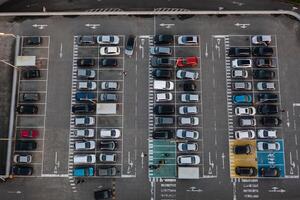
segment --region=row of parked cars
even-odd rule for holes
[[[155,95],[155,104],[153,111],[155,115],[154,124],[156,128],[152,134],[153,139],[170,139],[174,138],[175,130],[171,127],[175,125],[175,117],[171,115],[179,114],[178,123],[181,126],[186,126],[186,128],[178,129],[176,131],[176,137],[186,141],[178,142],[177,147],[178,151],[189,154],[177,156],[177,163],[183,165],[191,165],[200,163],[200,157],[197,155],[190,154],[198,150],[198,145],[196,141],[199,137],[199,132],[188,128],[189,127],[199,125],[199,117],[195,116],[199,113],[198,107],[192,103],[198,103],[200,99],[199,94],[193,93],[191,92],[196,90],[196,85],[193,81],[199,79],[199,72],[192,69],[198,66],[198,59],[196,56],[184,57],[179,57],[175,60],[171,58],[172,54],[172,49],[168,45],[174,45],[174,35],[154,35],[154,42],[155,46],[150,48],[150,53],[152,57],[149,64],[153,67],[152,75],[154,79],[153,87],[156,92]],[[183,87],[184,93],[180,94],[180,100],[182,104],[176,108],[173,101],[176,101],[176,97],[174,97],[172,92],[176,86],[172,80],[175,78],[179,80],[183,80]],[[198,37],[191,35],[182,35],[177,38],[177,44],[186,46],[193,45],[198,45]]]
[[[231,60],[231,76],[233,80],[232,87],[233,90],[238,92],[233,94],[233,102],[236,106],[234,110],[235,115],[237,116],[239,125],[242,129],[234,131],[235,140],[249,140],[257,138],[261,141],[256,142],[256,148],[249,144],[237,144],[233,146],[233,153],[237,155],[248,155],[254,152],[254,148],[258,151],[264,151],[271,152],[280,150],[280,143],[275,141],[277,137],[277,130],[271,128],[281,125],[281,120],[275,115],[279,112],[278,101],[278,95],[270,92],[276,90],[275,82],[270,81],[275,78],[275,71],[272,69],[276,67],[271,57],[273,54],[273,48],[268,46],[271,44],[271,36],[267,35],[259,35],[251,37],[252,45],[260,45],[252,48],[252,55],[257,58],[238,58],[241,57],[251,57],[251,48],[230,47],[228,56],[233,57],[239,57]],[[237,166],[235,169],[236,174],[242,176],[257,176],[257,168],[252,166]],[[279,169],[275,167],[260,167],[259,172],[261,176],[280,176]],[[249,91],[253,90],[252,81],[249,81],[250,74],[256,83],[255,87],[258,92],[254,95],[245,92],[243,93],[240,91]],[[254,116],[258,114],[261,115],[260,120],[262,125],[269,128],[252,129],[256,126],[257,122]],[[254,103],[258,106],[253,106]]]

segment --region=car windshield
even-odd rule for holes
[[[92,157],[91,156],[87,156],[87,162],[91,162],[92,161]]]
[[[90,142],[86,142],[85,144],[85,148],[90,148],[91,147]]]
[[[257,36],[257,41],[260,42],[262,41],[262,36]]]
[[[189,42],[193,41],[193,37],[189,36],[185,37],[183,39],[184,42]]]
[[[111,130],[111,136],[115,136],[116,135],[116,131],[115,130]]]

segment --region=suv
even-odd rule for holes
[[[155,130],[152,135],[153,139],[172,139],[174,136],[174,131],[172,130],[160,129],[162,130]]]
[[[29,151],[34,150],[37,148],[37,142],[33,140],[18,140],[20,141],[16,141],[15,148],[17,151],[19,150],[23,151],[22,150],[26,151],[25,150]]]
[[[96,73],[95,70],[85,69],[78,69],[77,73],[78,77],[79,78],[90,79],[94,79],[96,77]]]
[[[101,67],[116,67],[118,64],[118,60],[116,59],[110,58],[106,58],[104,59],[100,59],[99,64]]]
[[[235,173],[240,176],[256,176],[257,174],[257,169],[254,167],[239,167],[239,166],[235,168]]]
[[[151,55],[160,56],[170,56],[172,55],[172,51],[170,47],[163,47],[157,46],[155,47],[151,47],[150,49],[150,53]]]
[[[82,116],[78,116],[76,117],[75,118],[75,126],[91,126],[95,124],[95,117]]]
[[[40,96],[39,93],[24,93],[19,97],[21,97],[21,101],[26,102],[35,102],[40,100]]]
[[[117,143],[113,141],[101,141],[99,145],[100,150],[103,151],[112,151],[117,149]]]
[[[152,57],[150,63],[152,67],[172,67],[173,65],[172,61],[170,61],[172,60],[166,57]]]
[[[252,126],[250,127],[256,126],[256,119],[254,118],[239,118],[239,125],[242,127],[247,127]]]
[[[77,65],[81,67],[90,67],[95,66],[95,59],[89,58],[85,58],[83,59],[78,59],[77,61]]]
[[[157,79],[170,79],[172,77],[172,73],[171,70],[155,69],[155,71],[154,69],[152,73],[153,77],[155,77]]]
[[[232,67],[235,68],[248,68],[252,67],[252,60],[250,59],[236,59],[232,60]]]
[[[273,54],[273,48],[271,47],[255,47],[252,52],[253,56],[263,56],[261,57],[268,56],[272,56]]]
[[[169,44],[173,43],[173,35],[155,35],[153,41],[154,39],[154,44]]]
[[[277,105],[259,105],[257,108],[258,113],[261,114],[265,115],[268,114],[274,114],[278,113],[279,110]]]
[[[174,88],[174,82],[170,81],[154,80],[153,85],[154,90],[173,90]]]
[[[118,97],[117,94],[111,93],[102,93],[99,98],[101,102],[116,102],[118,101]]]
[[[153,110],[155,114],[160,115],[165,115],[174,114],[175,112],[175,107],[172,105],[156,105]]]
[[[250,90],[252,89],[252,85],[251,82],[236,82],[232,83],[232,86],[233,90]]]
[[[96,111],[96,105],[94,104],[90,104],[90,103],[88,104],[76,104],[72,106],[72,112],[75,114],[81,114],[92,113]]]
[[[279,126],[281,124],[281,120],[277,117],[262,117],[261,119],[261,123],[265,126],[271,127],[275,126]]]
[[[239,155],[242,154],[251,154],[252,150],[252,147],[248,144],[244,145],[237,145],[233,146],[233,151],[234,153]]]
[[[154,119],[156,127],[157,126],[164,126],[173,125],[175,120],[174,121],[174,117],[155,117]]]
[[[261,93],[257,95],[258,102],[261,103],[276,103],[278,100],[278,95],[273,93]]]
[[[17,112],[20,114],[37,114],[38,112],[38,107],[36,105],[28,104],[22,104],[24,105],[19,105],[17,108]]]
[[[261,67],[261,68],[265,67],[269,68],[272,67],[276,67],[272,65],[272,59],[270,58],[257,58],[255,61],[255,66],[257,67]]]
[[[101,167],[100,167],[98,172],[99,174],[99,176],[116,176],[117,172],[117,168],[113,166],[103,166]]]
[[[26,70],[23,75],[24,75],[24,78],[27,79],[39,78],[41,77],[40,70],[38,69],[29,69],[31,70]]]
[[[232,47],[229,50],[228,56],[231,57],[250,57],[251,52],[250,48],[233,47]]]
[[[271,70],[267,70],[261,69],[259,70],[255,70],[253,76],[256,79],[273,79],[275,76],[275,72]]]
[[[257,82],[257,86],[256,84],[257,90],[263,91],[268,90],[275,90],[275,83],[273,82]]]
[[[133,54],[135,40],[135,36],[131,35],[130,35],[127,40],[125,48],[125,54],[129,56],[132,56]]]

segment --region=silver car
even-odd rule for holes
[[[114,35],[100,35],[98,36],[97,37],[97,43],[100,44],[119,44],[120,39],[119,38],[118,36]]]
[[[179,79],[186,79],[195,80],[199,78],[199,73],[195,71],[182,70],[178,70],[176,74],[176,77]]]
[[[26,154],[15,154],[13,158],[14,163],[24,164],[28,164],[32,162],[32,155]]]
[[[75,130],[74,131],[74,136],[77,137],[81,137],[90,138],[94,137],[95,133],[95,129],[77,129]]]
[[[104,90],[118,90],[119,87],[118,82],[112,81],[105,81],[101,83],[101,89]]]
[[[197,94],[181,94],[181,102],[198,102],[199,100],[199,95]]]
[[[101,162],[116,162],[117,155],[114,153],[101,153],[99,156],[100,163]]]
[[[199,137],[199,132],[194,130],[182,129],[178,129],[176,132],[176,137],[180,138],[181,139],[190,139],[197,140]]]
[[[96,145],[95,141],[76,141],[74,145],[75,146],[75,150],[91,150],[95,149],[95,145]]]
[[[257,86],[257,90],[263,91],[266,90],[273,90],[277,89],[275,87],[275,83],[273,82],[258,82],[256,86]]]
[[[178,147],[177,145],[178,151],[184,152],[187,151],[197,151],[198,149],[198,144],[196,143],[190,142],[186,142],[184,143],[178,143]]]
[[[197,117],[179,117],[178,120],[180,125],[186,126],[188,125],[192,126],[196,126],[199,125],[199,118]]]
[[[198,37],[195,35],[181,35],[183,36],[179,36],[178,39],[178,44],[181,45],[197,45],[198,43]]]
[[[179,109],[179,114],[197,114],[198,112],[198,108],[195,106],[180,106]]]
[[[151,47],[150,49],[150,53],[151,55],[162,56],[171,56],[172,52],[171,48],[170,47],[166,47],[154,46],[156,47]]]
[[[114,139],[119,138],[121,136],[121,132],[120,129],[110,128],[112,129],[101,129],[100,132],[100,136],[101,138]]]
[[[277,130],[263,129],[259,129],[258,128],[257,133],[258,138],[265,139],[273,139],[277,138]]]
[[[280,149],[280,143],[278,142],[258,142],[257,145],[257,150],[260,151],[279,151]]]

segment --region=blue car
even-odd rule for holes
[[[75,95],[76,101],[82,102],[83,101],[92,101],[96,100],[96,93],[82,92],[77,92]]]
[[[237,104],[246,103],[252,103],[252,96],[247,94],[240,94],[236,95],[233,95],[233,103]]]
[[[73,174],[73,175],[77,177],[86,176],[94,176],[94,168],[92,167],[78,167],[74,169]]]

